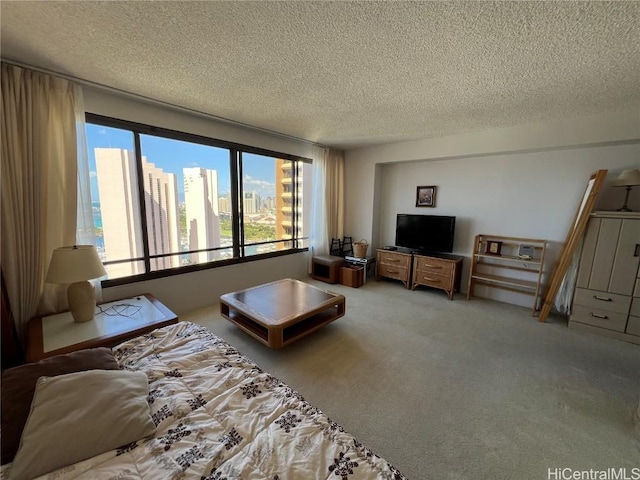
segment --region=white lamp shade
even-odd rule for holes
[[[613,186],[619,186],[623,187],[630,186],[640,186],[640,169],[630,169],[628,170],[624,170],[615,181]]]
[[[106,272],[93,245],[74,245],[76,246],[61,247],[54,250],[50,262],[46,282],[51,283],[59,283],[61,284],[79,282],[101,277],[106,274]]]

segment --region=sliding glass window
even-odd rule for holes
[[[311,164],[308,160],[183,133],[87,114],[87,138],[92,179],[91,190],[98,250],[108,274],[108,283],[118,278],[117,283],[167,275],[293,252],[308,247],[311,188]]]

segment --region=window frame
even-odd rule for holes
[[[242,152],[278,159],[294,161],[294,190],[298,188],[297,183],[298,167],[300,163],[312,163],[312,159],[199,135],[86,112],[85,123],[129,131],[133,134],[136,163],[137,185],[140,209],[139,213],[143,240],[143,256],[122,260],[116,260],[104,264],[143,261],[145,268],[145,273],[101,281],[102,287],[110,287],[204,270],[300,253],[308,251],[309,247],[300,247],[299,243],[310,238],[306,236],[298,237],[296,232],[292,239],[253,243],[248,245],[270,244],[282,242],[292,242],[292,248],[245,256],[243,217],[243,203],[240,199],[243,192]],[[164,253],[157,255],[150,255],[146,208],[140,135],[152,135],[169,139],[228,149],[230,156],[230,162],[232,217],[232,241],[233,257],[214,261],[159,270],[151,270],[151,259],[202,251],[212,251],[230,247],[221,247],[183,252]],[[293,202],[297,205],[297,195],[293,194]]]

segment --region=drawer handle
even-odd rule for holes
[[[400,260],[395,258],[387,258],[386,260],[393,262],[400,262]]]
[[[442,281],[439,279],[434,279],[426,277],[423,277],[423,280],[435,283],[439,283]]]
[[[636,257],[640,256],[640,244],[636,244],[635,247],[634,253],[634,257]]]
[[[595,313],[590,313],[589,315],[596,318],[603,319],[609,319],[609,317],[605,315],[593,314]]]
[[[604,297],[602,297],[595,295],[594,294],[592,298],[597,300],[610,302],[611,300],[612,302],[612,298]]]
[[[399,274],[400,273],[399,271],[387,270],[387,273],[395,274]]]
[[[426,264],[425,266],[426,268],[435,269],[440,269],[444,268],[442,266],[432,265]]]

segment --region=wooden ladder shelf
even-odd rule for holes
[[[533,296],[532,315],[536,315],[540,308],[542,288],[542,278],[547,244],[547,240],[480,234],[475,237],[472,263],[467,292],[467,300],[474,296],[474,287],[478,285],[505,290],[512,292]],[[530,245],[531,257],[525,257],[518,255],[522,245]]]

